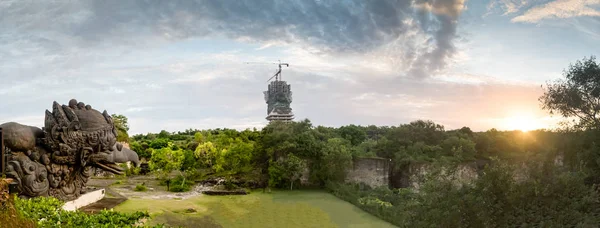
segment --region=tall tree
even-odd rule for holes
[[[128,119],[126,116],[118,114],[113,114],[112,116],[115,126],[117,130],[117,141],[122,142],[129,142],[129,137],[128,132],[129,130]]]
[[[575,64],[571,64],[563,73],[564,78],[548,83],[543,94],[539,99],[542,104],[543,109],[549,110],[550,114],[556,113],[567,118],[575,118],[575,127],[582,129],[598,129],[600,126],[600,68],[599,64],[596,60],[595,56],[581,60],[577,60]]]

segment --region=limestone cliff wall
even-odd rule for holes
[[[437,170],[441,175],[437,178],[446,178],[451,180],[458,185],[471,183],[479,177],[478,170],[479,170],[477,162],[470,162],[468,163],[464,163],[453,166],[439,167],[435,167],[435,165],[428,163],[423,163],[411,164],[407,169],[400,172],[401,173],[394,178],[400,178],[401,187],[408,188],[419,189],[426,179],[428,175]]]
[[[346,182],[355,183],[363,183],[373,188],[383,186],[389,186],[390,170],[390,159],[378,158],[358,158],[353,161],[353,166],[347,173]]]
[[[491,161],[480,160],[479,161],[467,162],[453,166],[448,166],[439,168],[430,163],[413,163],[403,170],[393,171],[390,181],[393,188],[410,188],[419,189],[429,174],[435,170],[439,171],[443,174],[447,174],[444,178],[450,179],[458,185],[471,183],[478,178],[485,165]],[[516,164],[513,176],[514,180],[518,182],[525,180],[529,174],[529,169],[524,161]],[[564,165],[564,156],[558,154],[554,159],[554,164],[559,167]]]

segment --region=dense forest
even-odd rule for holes
[[[250,130],[238,131],[230,129],[192,130],[171,133],[164,131],[157,134],[136,135],[130,138],[130,147],[149,163],[151,170],[157,173],[175,171],[180,175],[171,191],[185,191],[189,184],[180,181],[204,179],[210,176],[251,181],[274,188],[289,189],[293,186],[323,188],[352,203],[397,225],[436,224],[440,221],[447,221],[449,227],[465,223],[464,219],[473,218],[469,223],[480,224],[506,222],[510,224],[532,218],[520,217],[507,220],[506,216],[516,216],[522,210],[545,214],[545,218],[537,218],[530,221],[536,224],[564,213],[574,213],[581,218],[597,222],[597,218],[583,210],[595,210],[599,205],[591,187],[599,181],[599,149],[595,143],[600,135],[595,131],[555,131],[539,130],[526,132],[489,130],[484,132],[474,132],[466,127],[455,130],[445,130],[443,126],[430,121],[420,120],[398,126],[386,127],[349,125],[337,128],[313,126],[309,120],[289,123],[273,122],[261,130]],[[484,161],[489,164],[474,185],[457,188],[452,183],[438,180],[428,182],[419,193],[392,184],[391,188],[371,189],[367,186],[344,184],[345,171],[351,167],[354,159],[362,157],[379,157],[392,159],[392,176],[398,175],[412,163],[430,163],[442,166],[474,161]],[[448,210],[457,207],[483,213],[487,210],[479,197],[503,197],[488,199],[505,208],[484,217],[474,214],[467,216],[470,211]],[[300,186],[299,177],[306,166],[311,170],[310,181],[315,186]],[[515,182],[511,177],[511,173],[527,169],[530,177],[523,182]],[[534,207],[522,203],[536,200],[540,202]],[[479,221],[483,219],[490,219],[495,221]],[[528,167],[517,166],[525,163]],[[575,221],[570,218],[564,221]],[[451,215],[445,213],[460,213]]]

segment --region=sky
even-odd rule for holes
[[[72,97],[98,110],[128,116],[131,134],[190,129],[229,128],[242,129],[264,127],[267,107],[263,94],[277,66],[269,63],[280,61],[290,64],[283,69],[282,78],[290,84],[293,92],[292,108],[297,120],[308,118],[315,125],[331,126],[356,125],[399,125],[420,119],[433,121],[451,129],[467,126],[475,131],[552,128],[558,119],[541,109],[538,99],[543,93],[542,84],[562,77],[562,71],[575,61],[600,53],[600,0],[269,0],[232,0],[140,1],[0,0],[0,122],[14,122],[41,127],[44,121],[44,110],[51,109],[53,100],[65,105]]]

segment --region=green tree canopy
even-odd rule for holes
[[[122,142],[129,142],[129,137],[128,133],[129,129],[128,118],[123,115],[117,114],[113,114],[112,116],[114,123],[115,127],[117,130],[117,141]]]
[[[549,110],[551,114],[557,113],[563,117],[570,118],[576,118],[575,127],[587,129],[598,129],[600,125],[600,67],[594,56],[582,60],[578,60],[575,64],[572,64],[563,72],[564,78],[547,84],[544,93],[539,99],[542,104],[543,109]]]
[[[172,171],[177,170],[181,170],[182,166],[185,156],[183,150],[181,149],[174,150],[171,141],[167,147],[159,149],[152,149],[152,155],[150,160],[149,165],[152,170],[159,171],[166,173],[170,173]]]

